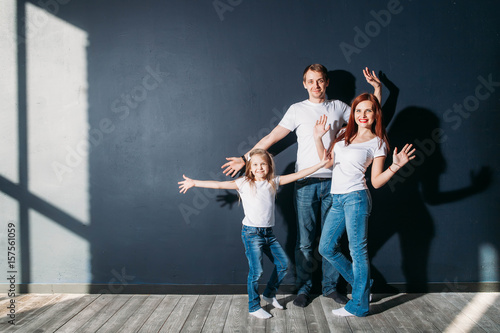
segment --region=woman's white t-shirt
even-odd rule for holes
[[[242,202],[245,216],[242,222],[245,225],[255,227],[272,227],[275,223],[275,217],[274,213],[275,209],[275,192],[274,192],[271,184],[267,181],[254,181],[255,187],[250,185],[250,181],[246,177],[242,177],[235,180]],[[276,190],[279,188],[279,176],[278,176],[272,180],[276,185]]]
[[[352,143],[346,146],[344,140],[337,142],[334,146],[334,159],[331,190],[331,194],[343,194],[361,190],[368,189],[366,184],[365,173],[368,167],[376,157],[387,155],[387,147],[384,141],[377,137],[368,141],[360,143]]]

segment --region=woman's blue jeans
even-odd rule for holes
[[[275,266],[270,278],[264,291],[263,295],[267,297],[274,297],[283,279],[286,274],[288,261],[287,256],[276,238],[271,227],[265,228],[252,227],[243,225],[242,230],[242,238],[249,265],[249,271],[247,283],[247,287],[249,300],[249,312],[253,312],[260,309],[260,297],[258,291],[258,282],[263,272],[263,253],[272,261]]]
[[[357,316],[367,316],[369,311],[370,277],[369,262],[367,246],[368,222],[368,218],[371,211],[371,197],[368,190],[362,190],[343,194],[336,194],[332,195],[332,206],[324,224],[319,247],[320,254],[334,266],[352,287],[352,299],[346,304],[345,309],[349,312]],[[340,247],[340,240],[345,230],[347,233],[350,253],[352,262],[347,259],[342,253]]]

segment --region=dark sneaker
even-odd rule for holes
[[[350,300],[346,296],[336,291],[333,291],[333,292],[325,296],[326,297],[333,299],[336,303],[343,304],[348,304],[346,303]]]
[[[293,302],[293,304],[299,307],[301,307],[303,308],[307,306],[309,302],[309,297],[305,294],[299,294],[295,299]]]

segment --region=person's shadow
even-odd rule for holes
[[[388,135],[391,149],[386,160],[385,169],[392,163],[392,150],[396,147],[400,149],[407,143],[413,143],[417,150],[415,159],[402,168],[385,186],[377,190],[371,190],[373,202],[373,206],[369,224],[369,254],[371,262],[386,242],[394,235],[398,234],[402,260],[402,270],[406,280],[406,292],[428,292],[428,264],[430,247],[435,232],[433,219],[425,204],[436,205],[457,201],[485,190],[491,182],[491,171],[485,167],[476,173],[471,173],[471,185],[464,188],[446,192],[442,192],[439,187],[439,178],[446,168],[446,163],[441,151],[441,142],[444,137],[437,134],[441,133],[439,118],[430,110],[419,107],[408,107],[397,114],[391,125]],[[373,291],[378,292],[395,292],[387,284],[383,276],[372,264],[371,273],[374,280]]]

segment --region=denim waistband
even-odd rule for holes
[[[331,181],[332,178],[324,178],[314,177],[311,177],[307,178],[303,178],[298,181],[301,182],[306,182],[310,184],[323,182],[326,181]]]
[[[243,229],[247,228],[248,229],[250,228],[260,230],[267,231],[272,230],[272,227],[257,227],[245,225],[243,223],[242,228]]]

